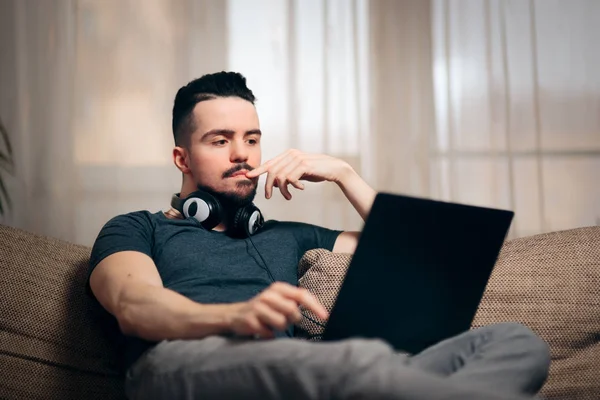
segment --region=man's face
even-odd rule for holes
[[[245,178],[245,172],[259,166],[261,162],[260,131],[258,116],[253,104],[238,97],[220,97],[215,99],[202,101],[195,106],[193,116],[196,123],[196,129],[190,138],[188,161],[191,173],[198,187],[210,189],[215,192],[223,195],[229,200],[241,204],[252,201],[256,192],[258,178],[251,179]]]

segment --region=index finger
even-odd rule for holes
[[[288,286],[282,285],[277,287],[279,293],[291,299],[304,306],[311,311],[318,317],[324,320],[328,318],[328,313],[324,306],[322,305],[314,295],[307,290],[302,288],[298,288],[294,286]]]
[[[260,175],[266,172],[270,166],[284,157],[290,152],[288,151],[285,152],[267,161],[263,164],[249,172],[245,175],[249,178],[255,177]]]
[[[266,162],[258,167],[246,173],[246,177],[251,178],[256,177],[266,172],[268,167],[269,162]]]

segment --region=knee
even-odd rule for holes
[[[496,330],[495,334],[501,336],[497,339],[504,339],[508,341],[514,349],[518,351],[524,363],[541,375],[548,375],[551,359],[551,355],[549,346],[544,340],[528,327],[519,323],[503,323],[496,325]]]
[[[545,341],[526,325],[519,323],[501,323],[495,325],[496,336],[500,336],[503,338],[513,341],[522,343],[525,348],[529,349],[534,353],[544,358],[549,358],[549,347]]]
[[[385,392],[389,386],[393,370],[390,366],[394,359],[395,355],[394,349],[386,342],[378,339],[347,339],[337,343],[343,348],[343,362],[337,369],[336,380],[332,382],[330,397],[340,399],[385,398],[390,394]]]
[[[378,339],[352,338],[338,343],[343,347],[345,351],[346,359],[351,367],[362,367],[373,363],[391,356],[394,352],[393,348],[385,341]]]
[[[375,370],[380,364],[387,364],[394,354],[393,348],[387,343],[381,340],[375,339],[364,339],[355,338],[348,339],[338,342],[334,345],[339,347],[340,363],[343,366],[341,370],[340,378],[345,381],[355,381],[369,372]]]

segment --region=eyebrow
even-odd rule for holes
[[[201,141],[211,136],[216,136],[221,135],[229,137],[233,136],[235,133],[235,131],[226,129],[213,129],[203,134],[202,138],[201,136]],[[255,130],[250,130],[245,132],[244,136],[253,135],[262,135],[262,133],[260,129],[253,129]]]

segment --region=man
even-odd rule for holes
[[[376,194],[345,161],[324,155],[311,155],[292,149],[261,165],[261,133],[253,96],[241,74],[221,72],[201,77],[178,90],[173,107],[174,164],[182,172],[182,186],[167,212],[138,211],[114,217],[102,228],[92,250],[89,284],[95,298],[115,318],[126,341],[126,392],[130,399],[232,399],[236,398],[285,399],[517,399],[535,395],[546,379],[549,361],[548,348],[538,337],[521,325],[503,324],[487,327],[452,338],[411,357],[398,354],[381,340],[350,339],[333,343],[311,342],[293,337],[293,325],[301,319],[300,305],[326,319],[327,311],[310,293],[297,286],[297,264],[304,253],[312,247],[352,253],[358,241],[358,232],[342,232],[299,222],[262,221],[252,204],[259,176],[266,174],[265,197],[271,198],[276,187],[286,199],[291,200],[290,186],[302,190],[304,181],[336,183],[364,220]]]

